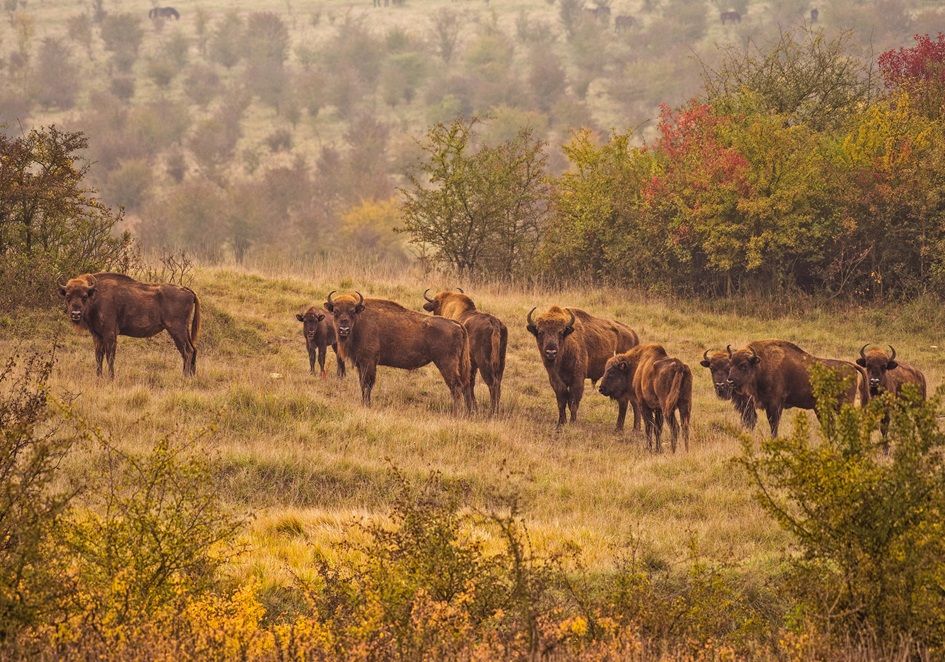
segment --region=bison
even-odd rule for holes
[[[470,360],[471,364],[469,378],[470,399],[475,403],[474,392],[476,373],[480,373],[489,390],[490,396],[490,410],[493,415],[497,413],[501,394],[502,381],[505,367],[508,332],[506,326],[497,318],[489,314],[478,311],[472,299],[463,292],[441,291],[432,298],[428,296],[429,289],[422,294],[426,302],[422,307],[428,312],[457,321],[466,328],[470,345]]]
[[[162,18],[172,18],[176,20],[180,20],[180,13],[173,7],[167,6],[169,7],[155,7],[150,10],[149,11],[148,15],[152,20]]]
[[[320,368],[320,374],[323,379],[326,377],[325,364],[328,346],[331,345],[336,355],[337,373],[338,378],[344,377],[346,373],[344,361],[338,355],[338,349],[333,325],[327,320],[324,312],[312,305],[305,313],[296,314],[296,319],[303,323],[303,328],[309,359],[311,375],[315,373],[316,357]]]
[[[628,31],[632,29],[637,25],[637,21],[633,16],[627,15],[618,15],[615,19],[615,32],[620,33]]]
[[[903,386],[910,384],[915,386],[920,396],[924,400],[927,396],[926,380],[923,373],[917,369],[896,360],[896,350],[890,345],[891,355],[878,348],[872,348],[867,352],[868,343],[862,347],[855,363],[865,370],[867,379],[869,397],[876,397],[885,392],[891,393],[895,397],[899,394]],[[888,410],[884,415],[881,424],[881,431],[884,442],[884,449],[888,450],[886,442],[890,418]]]
[[[750,399],[756,407],[766,411],[772,437],[776,437],[783,408],[815,409],[817,405],[810,380],[810,368],[814,365],[820,365],[830,370],[846,381],[842,395],[836,404],[838,408],[844,403],[853,404],[859,394],[863,403],[868,397],[865,385],[865,372],[855,364],[847,361],[814,357],[794,344],[786,341],[772,339],[751,342],[744,348],[734,351],[728,346],[730,366],[727,382],[735,393]]]
[[[720,19],[722,24],[724,25],[728,23],[741,23],[741,14],[734,9],[729,9],[720,12]]]
[[[97,375],[101,377],[103,359],[107,359],[110,377],[114,379],[114,364],[118,335],[146,338],[167,330],[183,359],[183,371],[185,375],[195,375],[197,352],[195,344],[200,329],[200,305],[198,297],[191,289],[170,284],[145,284],[118,273],[96,273],[77,276],[58,288],[64,298],[66,311],[75,327],[87,329],[93,337],[97,362]]]
[[[534,307],[527,315],[527,330],[534,335],[558,405],[558,428],[566,422],[565,407],[570,409],[572,423],[576,421],[578,408],[583,395],[585,379],[590,379],[594,385],[603,374],[608,359],[616,353],[625,351],[639,344],[639,338],[633,330],[619,322],[594,317],[580,309],[554,306],[533,320]],[[617,426],[618,431],[623,429],[627,403],[619,400]],[[640,428],[639,409],[632,401],[635,431]]]
[[[470,364],[467,332],[460,323],[441,317],[432,317],[410,310],[392,301],[381,299],[366,299],[358,292],[333,298],[334,291],[328,295],[324,308],[332,314],[332,322],[336,337],[339,359],[351,362],[358,370],[363,404],[369,407],[378,365],[412,370],[434,362],[451,392],[454,415],[464,400],[470,409],[468,393]]]
[[[664,348],[657,344],[636,345],[626,352],[614,355],[608,361],[599,389],[602,394],[621,402],[631,402],[640,408],[645,426],[648,449],[653,449],[654,438],[656,451],[661,452],[661,435],[664,421],[668,422],[671,432],[671,449],[675,453],[681,428],[686,449],[689,450],[689,433],[692,404],[692,373],[688,366],[678,359],[668,357]],[[680,416],[678,422],[676,416],[677,410]]]
[[[717,397],[722,400],[731,401],[735,410],[740,416],[742,425],[745,429],[753,430],[757,421],[757,416],[754,404],[750,398],[739,393],[733,391],[728,381],[728,376],[730,368],[730,358],[727,351],[712,351],[706,350],[700,363],[704,367],[709,369]]]

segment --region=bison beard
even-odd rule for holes
[[[200,326],[200,305],[196,294],[188,288],[167,284],[144,284],[122,274],[108,273],[78,275],[59,288],[60,294],[64,297],[66,310],[73,324],[87,329],[93,337],[97,363],[97,375],[101,377],[103,359],[107,359],[110,377],[114,379],[114,364],[118,335],[146,338],[167,330],[183,359],[183,371],[185,375],[195,375],[197,352],[195,344]]]
[[[327,319],[324,312],[313,306],[308,309],[304,314],[297,314],[296,319],[303,323],[303,332],[309,357],[311,375],[315,373],[316,358],[320,368],[320,374],[323,379],[326,377],[325,364],[328,346],[331,345],[336,355],[337,373],[338,378],[343,378],[346,373],[344,361],[340,356],[333,326]]]
[[[457,292],[443,291],[430,298],[426,289],[423,296],[426,302],[423,307],[428,312],[459,322],[467,330],[470,346],[469,398],[475,407],[474,387],[477,371],[481,374],[490,392],[490,411],[493,416],[498,410],[505,366],[507,343],[507,328],[499,319],[491,315],[478,311],[473,300],[460,290]]]
[[[591,379],[593,385],[602,377],[608,359],[618,352],[626,351],[640,343],[637,335],[632,329],[618,322],[594,317],[582,310],[574,308],[564,309],[554,306],[533,321],[534,307],[527,315],[527,330],[534,335],[558,405],[558,428],[566,423],[566,408],[570,409],[572,423],[576,421],[578,408],[583,395],[585,379]],[[617,429],[622,429],[626,411],[626,403],[620,403],[618,410]],[[640,429],[639,411],[635,403],[631,402],[634,413],[634,430]]]
[[[366,299],[359,293],[334,297],[332,291],[323,307],[331,313],[341,358],[352,362],[358,370],[363,404],[369,407],[378,365],[410,370],[419,368],[432,362],[439,370],[451,393],[453,413],[457,413],[462,402],[471,410],[468,385],[470,365],[467,334],[463,326],[456,322],[438,317],[431,317],[409,310],[394,302],[381,299]]]

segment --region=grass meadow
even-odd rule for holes
[[[894,343],[901,359],[923,368],[933,389],[942,383],[941,311],[926,301],[870,309],[808,302],[684,301],[617,289],[550,288],[446,282],[412,269],[339,265],[246,267],[204,266],[193,271],[191,285],[201,298],[203,319],[196,379],[182,378],[178,355],[166,333],[149,340],[119,338],[115,382],[96,378],[91,338],[73,329],[60,309],[0,316],[0,352],[59,346],[51,386],[60,397],[72,397],[77,411],[126,450],[146,451],[160,438],[210,426],[216,431],[199,441],[224,480],[226,502],[247,515],[246,550],[233,564],[233,573],[272,586],[282,583],[311,546],[339,540],[353,520],[382,517],[389,504],[391,466],[411,478],[438,471],[478,503],[513,485],[524,494],[532,539],[540,548],[555,549],[574,542],[589,570],[606,572],[619,550],[631,540],[643,543],[648,554],[667,563],[684,560],[692,551],[750,574],[771,568],[787,552],[788,539],[754,501],[747,478],[733,461],[741,452],[737,417],[728,404],[715,399],[708,372],[697,364],[704,350],[766,337],[788,338],[817,355],[851,358],[866,341]],[[310,375],[303,337],[294,314],[324,299],[329,290],[359,290],[367,296],[391,298],[419,311],[425,286],[463,286],[483,310],[497,314],[509,327],[508,357],[500,416],[451,417],[448,392],[433,366],[410,372],[380,367],[372,409],[361,407],[355,372],[339,382],[334,376],[333,354],[327,359],[328,380]],[[556,432],[554,398],[524,319],[529,307],[555,304],[575,306],[629,323],[645,342],[659,342],[693,368],[695,379],[691,451],[656,455],[646,451],[640,434],[613,432],[616,406],[588,385],[577,424]],[[488,393],[480,382],[479,403],[485,403]],[[756,439],[768,430],[760,419]]]

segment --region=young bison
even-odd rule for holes
[[[903,386],[910,384],[914,386],[923,400],[927,397],[926,379],[922,372],[911,366],[896,360],[896,350],[890,345],[891,355],[878,348],[872,348],[867,352],[868,343],[861,348],[859,358],[856,359],[856,364],[865,369],[869,388],[869,397],[876,397],[885,392],[891,393],[895,397],[899,395]],[[888,451],[887,435],[890,418],[888,410],[882,419],[880,428],[884,444],[884,450]]]
[[[609,359],[599,389],[602,394],[621,402],[629,401],[640,408],[644,422],[648,448],[652,450],[654,439],[656,452],[661,452],[661,437],[664,420],[669,423],[671,434],[671,449],[675,453],[681,428],[686,451],[689,451],[689,436],[692,401],[692,373],[688,366],[677,359],[668,357],[663,346],[656,344],[637,345],[625,353],[615,355]],[[680,416],[678,422],[676,416],[677,410]]]
[[[465,327],[469,337],[471,363],[469,385],[472,401],[475,402],[474,393],[476,374],[480,373],[489,390],[491,415],[495,415],[498,410],[506,358],[507,337],[508,333],[505,325],[495,316],[478,311],[473,300],[462,292],[441,291],[431,298],[427,295],[428,289],[423,295],[426,302],[422,307],[429,312],[457,321]]]
[[[310,363],[310,373],[314,375],[316,358],[320,368],[320,375],[322,379],[326,378],[325,363],[328,345],[331,345],[336,355],[337,373],[338,378],[344,377],[346,372],[344,362],[338,355],[338,350],[333,326],[326,318],[325,312],[312,305],[305,313],[296,315],[297,320],[303,323],[303,330]]]
[[[734,392],[728,382],[728,376],[730,368],[730,359],[727,351],[712,351],[706,350],[700,365],[709,369],[716,395],[719,399],[732,402],[733,407],[740,417],[742,426],[748,430],[753,430],[757,421],[757,414],[753,403],[750,398],[741,394]]]
[[[102,361],[107,358],[110,378],[114,378],[114,365],[118,334],[147,339],[167,329],[183,359],[183,371],[185,375],[195,375],[197,352],[195,345],[200,326],[200,305],[196,294],[188,288],[167,284],[144,284],[122,274],[110,273],[83,274],[70,280],[58,290],[64,298],[66,311],[74,326],[87,329],[93,337],[97,363],[97,375],[102,376]]]
[[[576,421],[578,408],[583,395],[585,379],[590,379],[594,385],[603,374],[608,358],[619,352],[625,351],[640,343],[637,334],[630,328],[618,322],[594,317],[582,310],[574,308],[563,309],[557,306],[553,306],[533,320],[534,307],[527,315],[527,330],[535,336],[538,348],[558,405],[558,427],[563,426],[566,421],[565,409],[569,407],[572,424]],[[618,408],[617,429],[622,430],[626,413],[626,402],[620,402]],[[639,412],[636,403],[632,402],[634,415],[634,430],[639,429]]]

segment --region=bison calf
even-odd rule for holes
[[[740,417],[742,426],[749,430],[754,430],[757,420],[757,414],[753,403],[750,398],[734,391],[728,381],[728,377],[730,369],[730,359],[727,351],[712,351],[706,350],[700,363],[704,367],[709,369],[713,383],[714,390],[719,399],[732,402],[733,407]]]
[[[475,404],[474,391],[477,371],[481,375],[489,390],[490,396],[490,410],[493,415],[497,413],[501,394],[501,387],[505,367],[508,329],[499,319],[489,314],[478,311],[474,302],[462,292],[441,291],[430,299],[426,290],[423,295],[426,302],[422,307],[429,312],[458,322],[464,326],[468,334],[470,346],[470,369],[469,382],[470,398]]]
[[[672,452],[676,451],[679,434],[681,429],[686,450],[689,450],[689,436],[692,402],[692,372],[681,360],[668,357],[663,347],[656,343],[637,346],[608,360],[599,390],[602,394],[618,401],[629,401],[640,408],[645,426],[648,449],[652,449],[654,440],[656,452],[661,452],[661,437],[664,420],[670,427]]]
[[[867,380],[869,397],[876,397],[885,392],[891,393],[894,397],[898,396],[903,386],[909,384],[914,385],[923,401],[927,396],[926,378],[921,371],[896,359],[896,350],[890,345],[890,355],[878,348],[871,348],[868,352],[869,342],[861,348],[856,364],[865,369]],[[887,410],[881,422],[881,432],[884,444],[884,450],[888,451],[887,438],[890,416]]]
[[[468,396],[468,378],[470,366],[468,350],[468,336],[463,326],[457,322],[440,317],[431,317],[409,310],[394,302],[381,299],[366,299],[359,293],[334,297],[332,291],[323,307],[331,313],[340,359],[351,362],[358,370],[363,404],[369,407],[378,365],[411,370],[422,367],[432,362],[438,368],[452,395],[454,414],[465,399],[467,409],[471,406]]]
[[[558,405],[558,427],[563,426],[566,421],[565,409],[569,407],[572,423],[576,421],[578,408],[583,395],[585,379],[590,379],[594,385],[603,375],[608,358],[619,352],[625,351],[639,344],[638,336],[633,330],[619,322],[598,318],[576,308],[563,309],[557,306],[553,306],[533,320],[534,307],[527,315],[527,330],[535,336],[538,348]],[[626,402],[621,402],[618,409],[617,430],[622,430],[626,413]],[[639,429],[639,410],[632,401],[634,416],[634,430]]]
[[[97,365],[97,375],[101,377],[103,359],[107,359],[110,377],[114,379],[114,364],[118,335],[146,338],[167,330],[183,359],[183,371],[185,375],[195,375],[197,352],[195,344],[200,326],[200,305],[196,294],[188,288],[167,284],[144,284],[122,274],[110,273],[83,274],[71,279],[58,290],[64,298],[66,311],[72,323],[89,331],[94,340]]]
[[[338,350],[333,326],[326,318],[325,312],[313,306],[308,309],[305,313],[297,314],[296,319],[303,323],[303,331],[309,358],[311,375],[315,373],[316,358],[320,368],[320,374],[323,379],[326,377],[325,364],[327,348],[330,344],[336,354],[337,374],[338,378],[344,377],[346,372],[344,362],[338,355]]]

